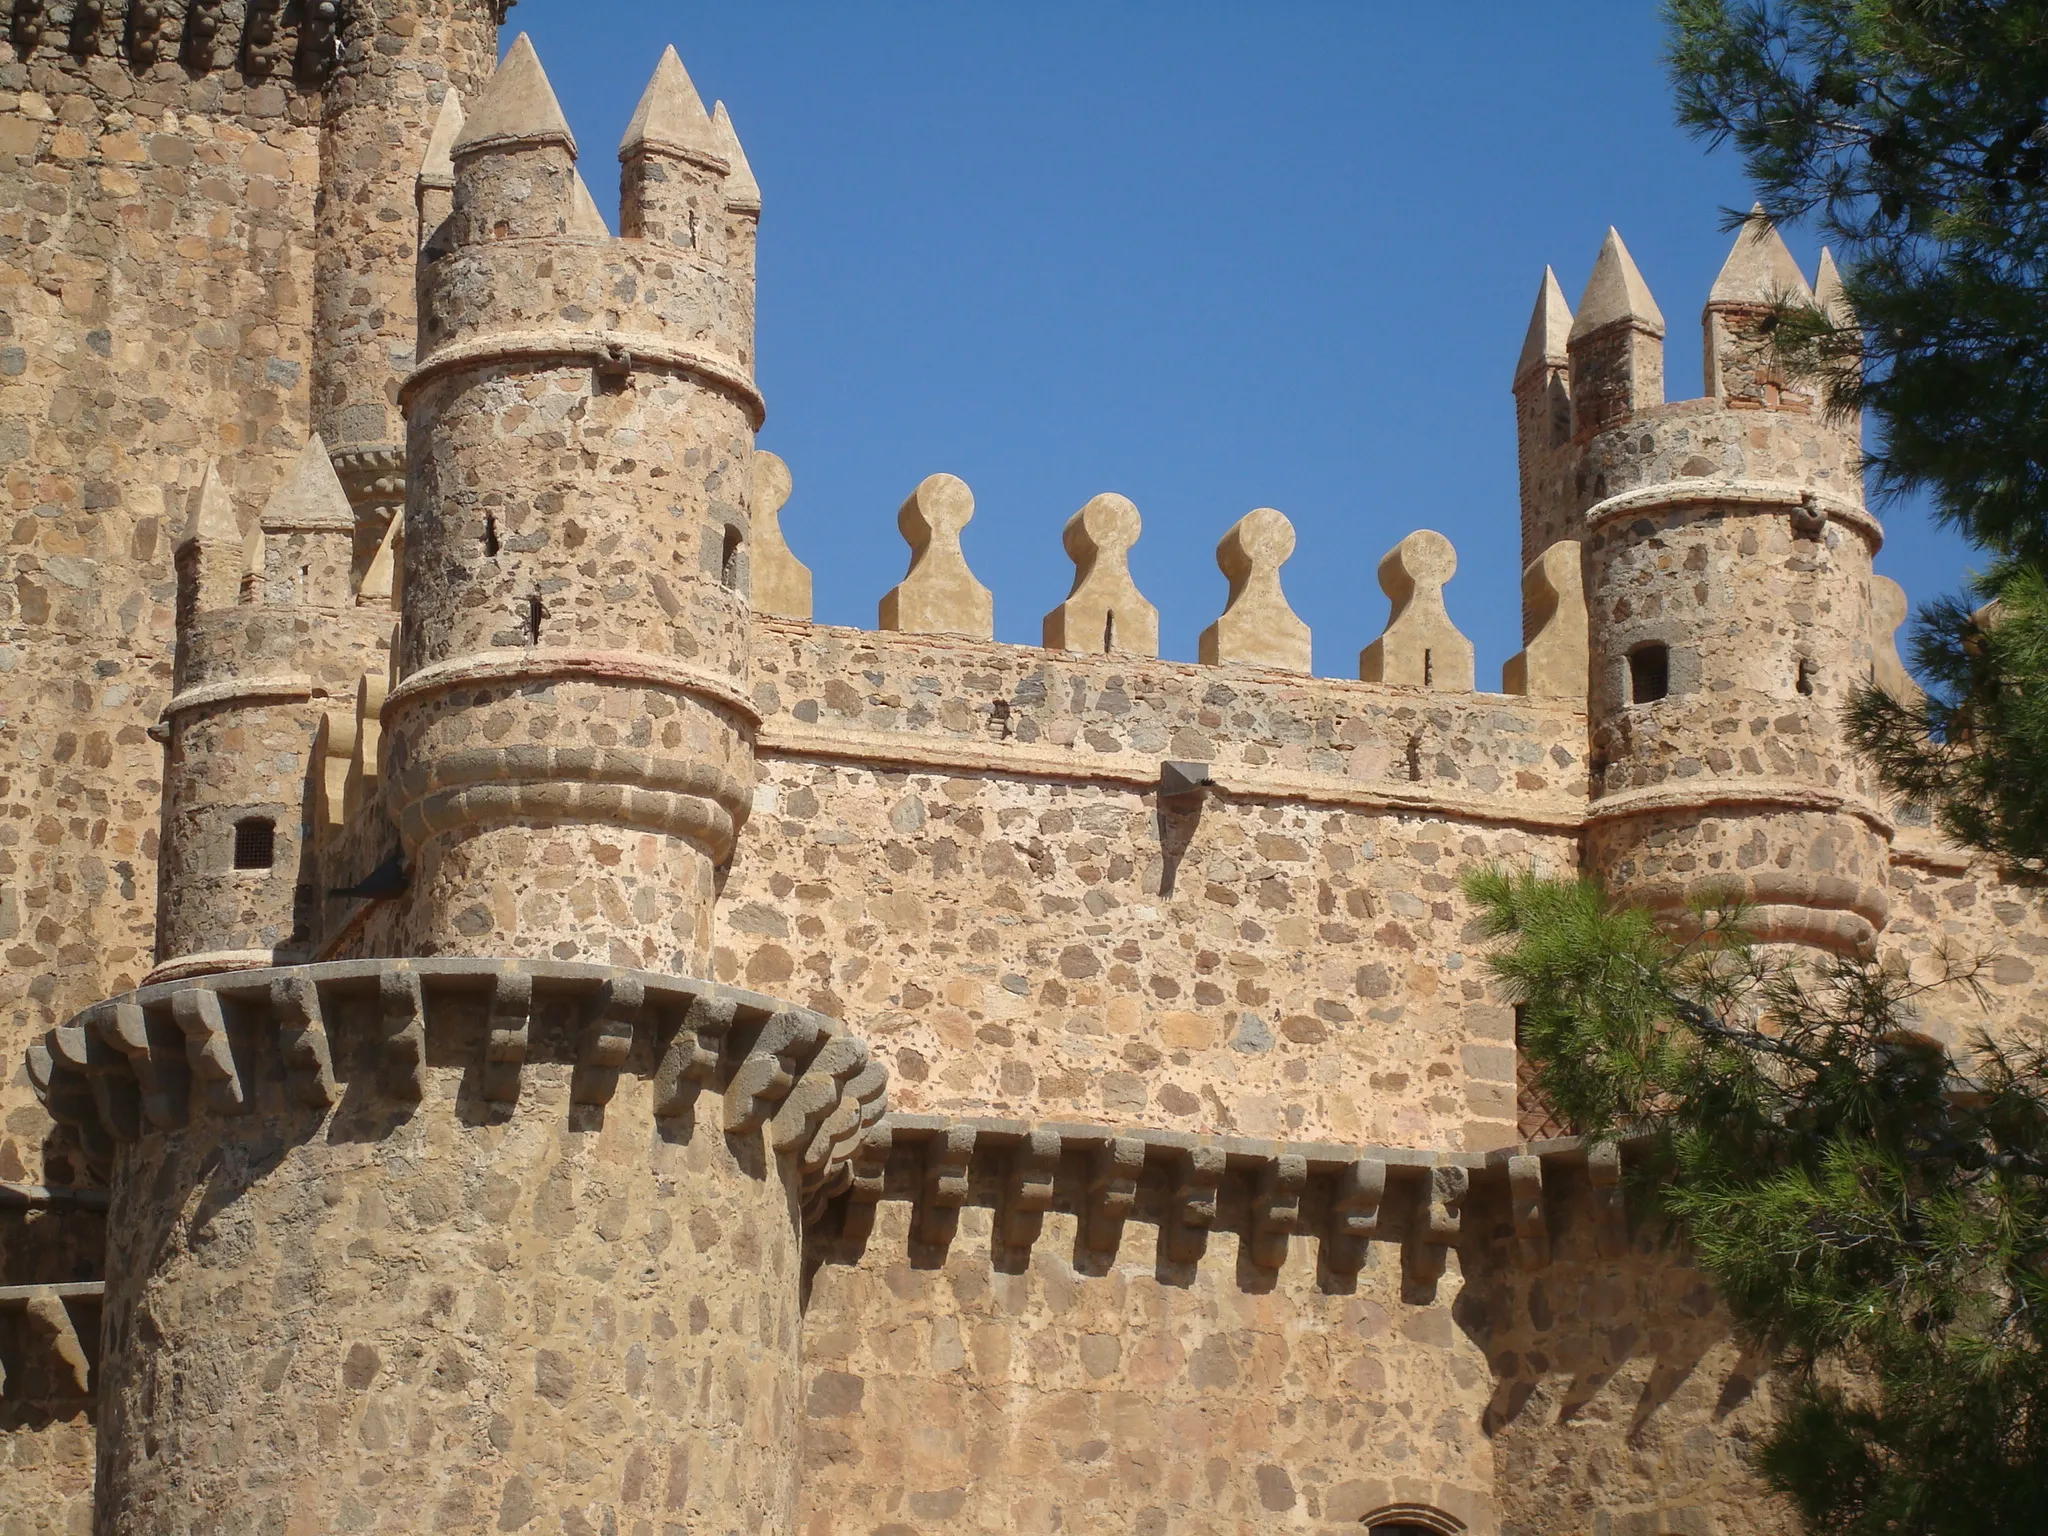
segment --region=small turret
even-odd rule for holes
[[[1664,402],[1663,365],[1664,318],[1617,231],[1609,229],[1568,334],[1570,382],[1576,432],[1582,437],[1642,409]]]
[[[1574,317],[1552,269],[1546,266],[1514,377],[1521,503],[1523,564],[1527,567],[1559,540],[1576,537],[1568,476],[1572,430],[1571,374],[1568,346]],[[1529,615],[1525,613],[1524,640],[1533,634]]]
[[[342,695],[390,644],[390,613],[356,605],[349,581],[356,518],[321,437],[313,435],[268,500],[254,528],[244,536],[217,469],[205,476],[191,538],[183,548],[174,694],[160,729],[166,748],[159,875],[156,979],[302,960],[314,921],[306,825],[310,772],[325,699]]]
[[[423,249],[452,213],[455,186],[455,173],[452,152],[467,123],[459,94],[451,88],[442,99],[417,175],[415,193],[418,246]]]
[[[1815,298],[1793,257],[1759,203],[1747,218],[1710,292],[1703,313],[1705,394],[1733,405],[1803,408],[1811,404],[1811,392],[1789,391],[1773,357],[1769,339],[1771,319],[1781,302],[1812,304]]]
[[[627,238],[647,239],[692,252],[710,246],[723,222],[723,187],[732,165],[715,123],[707,111],[672,45],[664,52],[628,126],[618,151],[621,168],[621,233]]]
[[[565,235],[576,210],[576,141],[529,39],[523,32],[515,41],[457,137],[450,154],[455,170],[454,213],[463,222],[458,237],[463,243]]]

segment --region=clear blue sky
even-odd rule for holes
[[[1222,532],[1254,506],[1280,507],[1299,531],[1285,588],[1314,633],[1316,672],[1347,677],[1387,615],[1375,565],[1411,529],[1438,528],[1460,552],[1448,605],[1477,648],[1482,688],[1519,643],[1517,484],[1510,377],[1546,261],[1575,305],[1607,225],[1619,226],[1668,319],[1667,392],[1700,393],[1698,310],[1729,244],[1720,209],[1750,203],[1732,153],[1709,153],[1674,126],[1655,4],[1601,0],[1546,6],[1039,0],[1026,4],[648,0],[523,0],[503,36],[530,31],[581,142],[586,180],[615,216],[615,146],[664,44],[674,42],[706,101],[726,100],[764,193],[757,351],[770,415],[759,442],[789,461],[796,488],[783,520],[793,548],[814,569],[820,621],[873,627],[877,601],[905,568],[894,512],[922,476],[945,469],[966,479],[978,500],[965,542],[972,567],[995,592],[998,639],[1030,644],[1073,578],[1059,535],[1067,517],[1100,490],[1130,495],[1145,518],[1132,569],[1161,614],[1163,654],[1188,660],[1226,593],[1212,554]],[[1958,585],[1969,551],[1913,507],[1896,507],[1879,564],[1919,602]],[[1786,234],[1811,278],[1818,243],[1795,229]]]

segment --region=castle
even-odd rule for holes
[[[2048,1019],[2043,899],[1883,803],[1838,726],[1852,686],[1908,687],[1893,645],[1905,598],[1874,572],[1857,432],[1772,368],[1763,322],[1784,295],[1842,303],[1826,260],[1812,288],[1767,223],[1745,227],[1706,303],[1705,396],[1665,401],[1662,314],[1613,233],[1575,313],[1547,273],[1512,383],[1520,450],[1526,646],[1487,693],[1444,599],[1456,555],[1433,531],[1402,538],[1378,569],[1390,615],[1350,681],[1316,677],[1281,578],[1295,535],[1281,512],[1255,509],[1218,546],[1230,597],[1191,666],[1157,659],[1157,617],[1127,570],[1139,509],[1105,493],[1065,524],[1077,577],[1034,648],[1001,645],[959,539],[973,496],[946,474],[914,487],[897,516],[911,555],[872,632],[812,624],[809,575],[779,532],[792,474],[755,443],[754,250],[763,201],[732,121],[665,55],[621,146],[622,228],[611,232],[580,176],[578,142],[524,38],[499,62],[495,0],[14,0],[0,47],[0,453],[9,510],[0,633],[0,1533],[519,1531],[593,1534],[1375,1531],[1380,1536],[1727,1536],[1792,1529],[1743,1456],[1774,1388],[1683,1251],[1629,1218],[1623,1148],[1560,1137],[1519,1090],[1514,1014],[1490,979],[1458,877],[1484,864],[1589,872],[1658,907],[1734,887],[1773,942],[1925,962],[1944,944],[1993,951],[1990,1024],[2014,1031]],[[1961,999],[1925,1027],[1949,1045],[1979,1018]]]

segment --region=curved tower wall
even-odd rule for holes
[[[702,152],[661,186],[691,188],[694,218],[642,220],[637,200],[648,179],[626,177],[626,223],[645,238],[612,239],[575,171],[576,147],[529,46],[520,41],[454,147],[456,188],[446,247],[422,275],[422,362],[406,385],[411,467],[397,681],[385,711],[391,804],[414,875],[399,942],[411,954],[513,952],[701,972],[708,957],[715,868],[728,859],[751,797],[753,712],[748,695],[747,507],[759,400],[752,383],[751,209],[727,209],[728,160]]]
[[[1636,370],[1646,385],[1608,389],[1596,418],[1578,425],[1575,485],[1584,542],[1589,629],[1593,796],[1583,860],[1618,893],[1668,909],[1723,893],[1751,902],[1750,924],[1760,938],[1846,951],[1868,949],[1886,920],[1890,825],[1878,808],[1874,781],[1849,750],[1840,719],[1852,689],[1872,676],[1872,560],[1882,533],[1863,505],[1858,423],[1835,421],[1772,374],[1757,323],[1769,306],[1730,300],[1726,270],[1708,309],[1708,398],[1663,404],[1660,361]],[[1626,328],[1640,348],[1649,328],[1638,319]],[[1648,301],[1631,265],[1628,284]]]

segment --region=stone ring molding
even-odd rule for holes
[[[842,1023],[813,1010],[719,983],[589,963],[426,958],[351,961],[213,975],[156,984],[95,1004],[47,1035],[28,1052],[31,1081],[54,1119],[73,1128],[94,1170],[105,1177],[121,1144],[185,1126],[198,1116],[247,1116],[264,1097],[323,1116],[348,1092],[370,1093],[402,1106],[425,1096],[429,1065],[464,1069],[460,1095],[509,1114],[531,1072],[568,1068],[571,1114],[602,1115],[623,1072],[649,1078],[656,1121],[704,1119],[703,1097],[716,1095],[719,1128],[731,1136],[766,1131],[773,1148],[794,1161],[807,1219],[851,1183],[854,1153],[887,1108],[887,1070]]]

